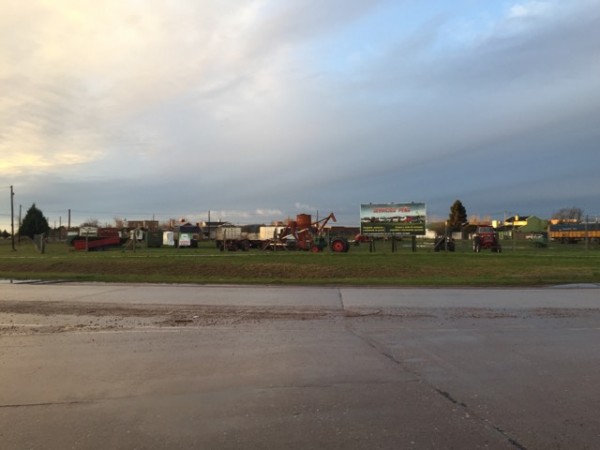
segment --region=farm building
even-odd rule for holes
[[[532,215],[533,216],[514,216],[506,219],[502,226],[498,227],[498,232],[501,239],[510,239],[513,237],[513,233],[517,233],[516,237],[526,235],[532,233],[542,233],[547,231],[548,225],[548,221]]]

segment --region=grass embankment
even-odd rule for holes
[[[586,251],[582,248],[556,249],[526,249],[505,250],[501,255],[488,252],[474,254],[465,247],[454,253],[433,253],[430,247],[420,248],[415,254],[405,247],[394,253],[382,243],[373,254],[367,246],[353,247],[348,254],[291,252],[266,252],[255,250],[248,252],[220,252],[208,245],[195,249],[139,249],[134,252],[117,249],[103,252],[74,252],[64,243],[48,244],[44,255],[37,253],[31,243],[21,243],[14,252],[7,242],[0,244],[0,278],[112,282],[236,284],[406,286],[534,286],[567,283],[600,283],[600,251]]]

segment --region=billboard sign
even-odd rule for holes
[[[361,204],[360,222],[361,224],[361,234],[394,234],[425,235],[426,229],[426,207],[425,203],[402,203],[374,204]]]

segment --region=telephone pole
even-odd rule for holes
[[[14,224],[14,194],[13,187],[11,184],[10,188],[11,206],[11,230],[12,246],[12,250],[15,251],[15,245]]]
[[[20,231],[22,223],[22,206],[20,203],[19,207],[18,226],[18,233],[19,231],[17,242],[20,246],[20,236],[21,238]]]

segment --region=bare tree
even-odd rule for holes
[[[170,219],[163,221],[159,223],[159,229],[166,230],[173,230],[177,221],[176,219],[170,218]]]
[[[553,213],[552,218],[560,220],[580,222],[583,216],[583,209],[576,207],[572,207],[570,208],[563,208]]]
[[[94,218],[90,218],[88,219],[79,226],[81,227],[99,227],[99,220]]]

